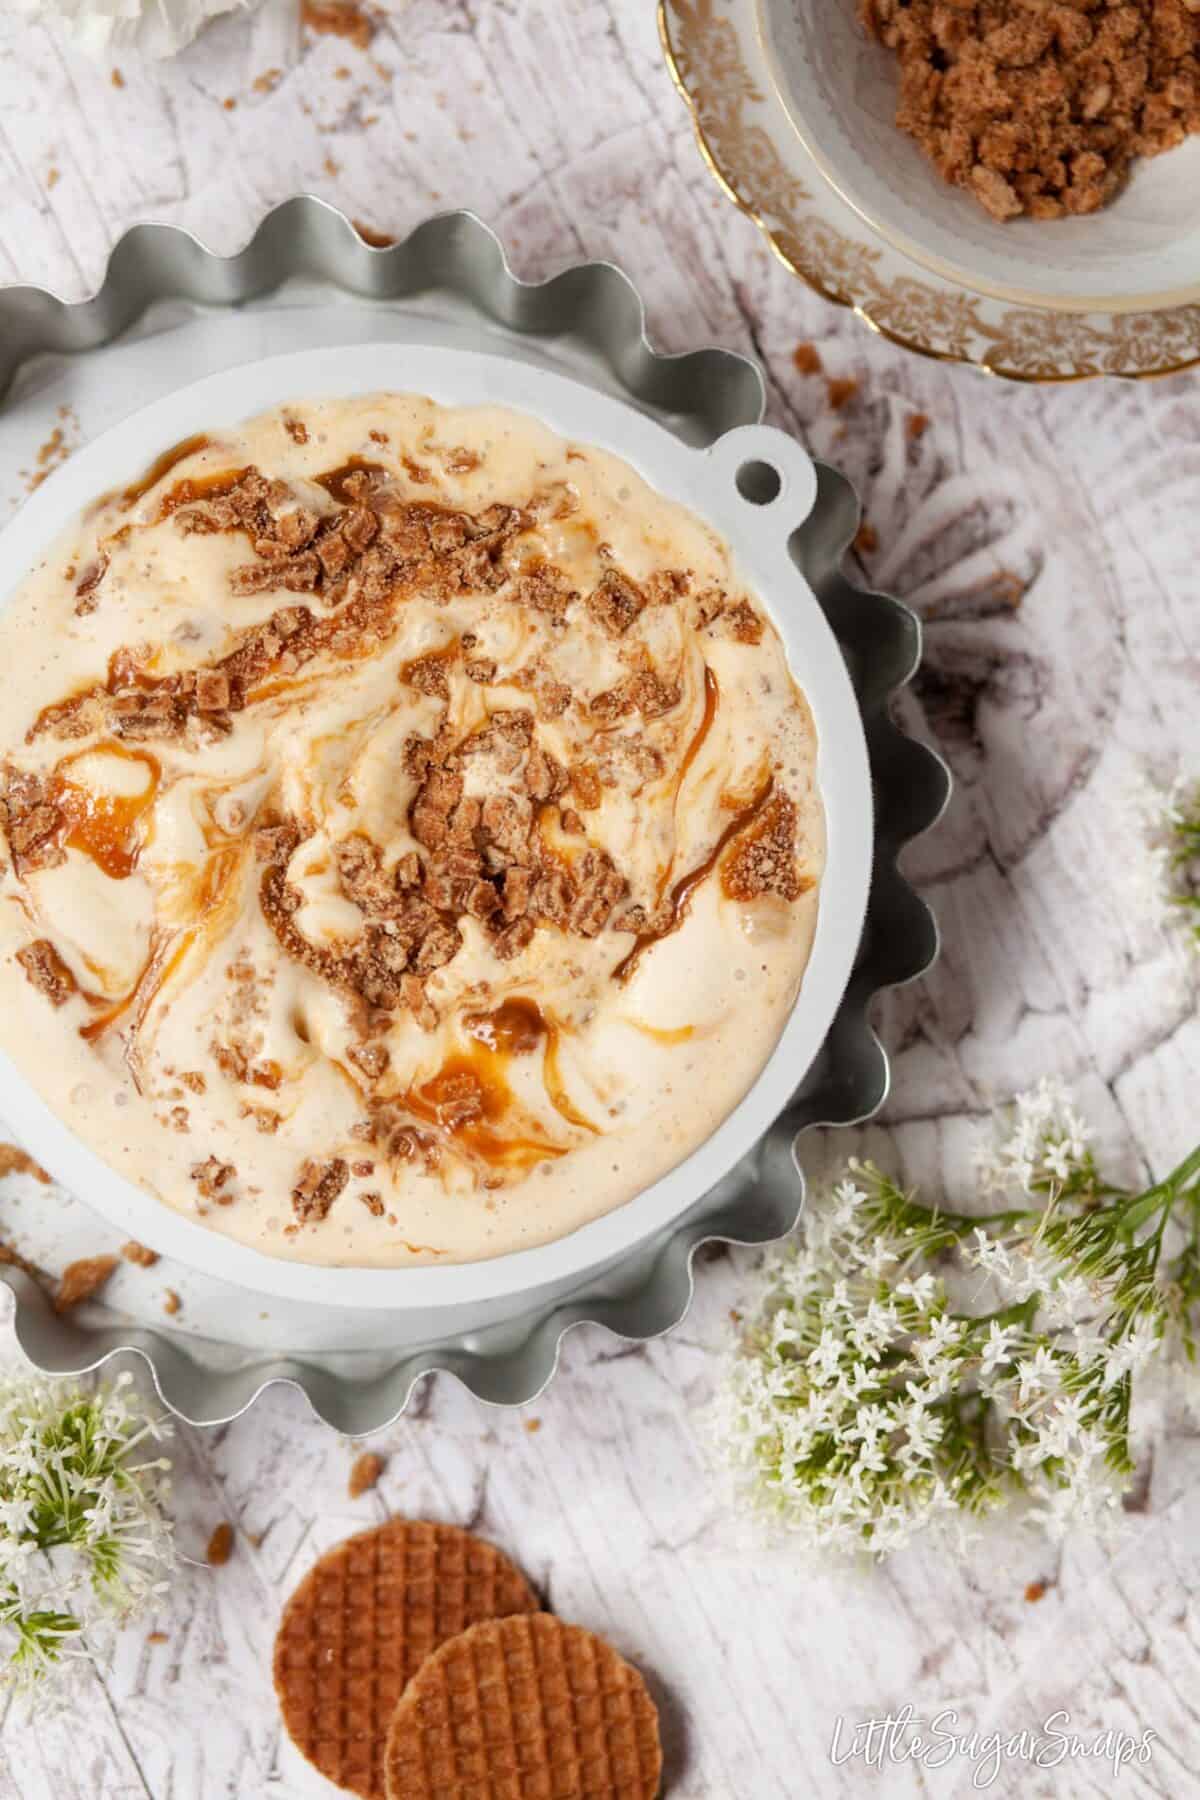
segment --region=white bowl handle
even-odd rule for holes
[[[721,517],[729,518],[731,509],[744,515],[744,529],[753,531],[756,523],[784,540],[809,517],[817,497],[817,478],[814,463],[802,445],[782,431],[767,426],[751,425],[726,432],[704,454],[706,486]]]

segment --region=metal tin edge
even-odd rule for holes
[[[949,795],[949,774],[935,754],[904,736],[890,720],[890,703],[920,662],[920,623],[900,602],[855,586],[841,566],[860,514],[847,478],[818,463],[818,501],[790,546],[843,648],[863,713],[877,806],[875,866],[859,958],[817,1064],[755,1151],[674,1225],[577,1293],[494,1327],[427,1345],[369,1373],[360,1358],[242,1355],[229,1369],[207,1366],[195,1354],[205,1342],[58,1317],[35,1282],[16,1268],[0,1269],[15,1298],[15,1331],[24,1354],[48,1373],[83,1373],[123,1354],[142,1359],[164,1404],[189,1423],[217,1423],[239,1415],[268,1386],[282,1381],[300,1388],[319,1417],[348,1435],[379,1429],[404,1410],[423,1375],[451,1373],[480,1398],[496,1404],[526,1403],[553,1378],[566,1334],[581,1322],[600,1323],[625,1340],[644,1341],[675,1327],[691,1306],[696,1253],[708,1241],[760,1246],[787,1233],[799,1217],[805,1188],[793,1149],[797,1133],[817,1126],[851,1124],[872,1115],[887,1097],[889,1062],[867,1016],[879,990],[919,977],[937,956],[937,933],[931,912],[897,871],[903,845],[937,821]],[[610,263],[580,264],[537,284],[515,278],[494,233],[469,212],[438,214],[391,248],[368,247],[345,216],[313,197],[299,197],[274,208],[239,254],[217,258],[186,231],[159,225],[136,226],[115,246],[104,283],[92,300],[71,304],[29,287],[0,289],[0,400],[29,360],[46,352],[76,353],[103,346],[131,329],[157,300],[182,297],[200,305],[230,306],[270,294],[294,276],[312,277],[365,299],[396,299],[439,290],[452,293],[491,323],[523,336],[575,336],[600,354],[624,391],[692,441],[707,442],[761,417],[765,390],[758,367],[738,353],[712,348],[664,356],[648,343],[643,302],[627,276]]]

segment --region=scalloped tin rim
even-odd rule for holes
[[[127,335],[155,301],[171,296],[227,308],[273,293],[298,274],[344,294],[396,300],[445,292],[500,349],[523,351],[524,340],[565,342],[586,380],[596,380],[595,359],[618,380],[623,394],[678,433],[708,444],[727,428],[760,420],[766,391],[758,366],[738,353],[712,347],[667,355],[654,351],[646,336],[644,307],[632,283],[612,264],[575,265],[540,283],[514,278],[495,235],[471,213],[438,214],[389,249],[364,246],[346,217],[321,200],[299,196],[272,209],[241,252],[220,258],[175,226],[137,225],[116,246],[105,283],[91,300],[71,305],[35,289],[0,290],[0,340],[0,392],[28,358],[47,352],[91,350]],[[17,1337],[27,1356],[49,1373],[80,1374],[130,1352],[146,1361],[163,1402],[180,1418],[204,1425],[236,1417],[276,1381],[299,1387],[317,1416],[349,1435],[375,1430],[402,1413],[424,1373],[450,1373],[489,1404],[524,1404],[553,1378],[565,1333],[579,1323],[599,1322],[625,1341],[644,1341],[675,1327],[691,1306],[695,1252],[708,1241],[760,1246],[790,1231],[802,1209],[803,1185],[790,1141],[783,1180],[777,1165],[760,1180],[761,1157],[695,1204],[675,1226],[605,1279],[501,1321],[501,1337],[489,1327],[397,1350],[389,1366],[364,1378],[315,1353],[233,1352],[221,1344],[84,1310],[74,1318],[54,1314],[42,1290],[17,1269],[0,1268],[0,1277],[14,1290]],[[768,1136],[790,1139],[812,1125],[860,1123],[881,1105],[889,1084],[888,1060],[866,1015],[871,998],[884,987],[920,978],[937,954],[932,912],[895,871],[896,849],[937,822],[949,795],[949,775],[937,755],[902,737],[886,715],[889,698],[909,679],[919,653],[919,623],[905,606],[852,585],[840,567],[859,513],[852,488],[841,473],[819,464],[821,493],[802,538],[814,547],[809,579],[849,640],[857,687],[870,693],[872,774],[885,806],[894,784],[895,751],[904,746],[907,829],[894,841],[878,845],[865,946],[835,1023],[831,1068],[791,1106]],[[617,329],[595,304],[615,274],[636,316]],[[440,308],[430,330],[458,331]]]

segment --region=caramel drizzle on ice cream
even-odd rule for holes
[[[222,655],[182,667],[186,638],[118,649],[103,678],[42,707],[25,740],[78,744],[44,776],[7,769],[0,784],[0,812],[19,879],[77,852],[113,881],[147,878],[158,903],[147,954],[128,992],[114,1000],[71,984],[65,963],[54,999],[85,1014],[78,1035],[95,1045],[116,1031],[139,1091],[167,1000],[200,974],[250,903],[286,959],[335,994],[359,1039],[337,1050],[296,1027],[300,1068],[325,1056],[365,1114],[355,1128],[370,1156],[338,1143],[299,1172],[293,1194],[296,1228],[319,1225],[349,1184],[351,1168],[376,1156],[444,1172],[448,1159],[473,1170],[485,1189],[518,1181],[538,1164],[557,1162],[605,1130],[573,1091],[583,1078],[602,1102],[604,1091],[564,1047],[585,1020],[504,986],[538,978],[525,958],[541,933],[568,969],[572,946],[602,946],[601,981],[625,984],[654,945],[682,928],[700,886],[734,846],[743,895],[795,892],[795,812],[769,768],[702,859],[670,884],[677,852],[643,875],[641,893],[590,821],[619,785],[661,811],[668,847],[676,842],[698,764],[722,706],[721,681],[697,640],[708,630],[756,647],[763,627],[745,600],[722,611],[707,591],[692,611],[690,575],[678,569],[637,581],[618,567],[589,517],[575,519],[571,491],[471,511],[404,495],[404,481],[427,482],[427,469],[397,452],[395,469],[359,453],[292,485],[233,462],[227,447],[202,434],[174,446],[106,504],[121,514],[152,501],[98,540],[76,589],[81,618],[103,605],[112,567],[137,530],[245,538],[251,557],[230,576],[235,596],[282,596],[266,617],[225,637]],[[407,793],[400,847],[328,823],[326,798],[286,796],[278,779],[218,829],[211,821],[222,786],[197,779],[193,763],[241,729],[240,720],[296,718],[393,645],[411,602],[457,607],[451,632],[413,634],[420,652],[394,664],[396,687],[374,729],[410,708],[422,724],[397,746]],[[183,888],[172,874],[169,904],[151,855],[158,807],[181,779],[192,780],[207,853]],[[358,925],[339,938],[305,923],[307,864],[325,869],[326,890]],[[482,946],[496,966],[477,1004],[445,1003],[444,971]],[[570,642],[575,618],[601,643],[592,691],[550,666],[554,651]],[[515,653],[463,626],[463,604],[485,611],[497,595],[521,613]],[[550,549],[556,531],[585,545],[603,571],[589,590],[577,588]],[[660,1046],[688,1043],[694,1026],[637,1026]],[[398,1021],[410,1032],[403,1068],[390,1065]],[[112,758],[126,773],[105,786],[92,759]],[[243,1084],[260,1076],[233,1057],[220,1066]],[[242,1107],[273,1131],[280,1117],[256,1102]],[[677,609],[681,624],[653,632],[660,608]],[[572,748],[570,768],[548,748],[556,733]],[[435,1034],[436,1056],[420,1057],[421,1034]],[[239,1186],[230,1174],[217,1199],[227,1206]],[[274,1062],[273,1093],[291,1078]]]

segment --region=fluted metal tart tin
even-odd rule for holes
[[[385,389],[419,391],[451,404],[488,401],[532,412],[561,433],[623,455],[658,489],[690,506],[727,538],[749,583],[767,603],[816,716],[830,846],[814,951],[796,1008],[769,1063],[740,1106],[701,1149],[634,1201],[552,1244],[486,1262],[431,1269],[326,1269],[264,1257],[160,1206],[86,1150],[7,1063],[0,1070],[0,1118],[65,1187],[60,1197],[19,1195],[0,1227],[30,1261],[48,1266],[137,1237],[164,1254],[154,1269],[123,1268],[105,1303],[56,1316],[37,1281],[15,1267],[0,1270],[16,1295],[16,1331],[26,1354],[48,1371],[84,1370],[125,1349],[145,1357],[164,1401],[184,1418],[207,1423],[234,1416],[270,1380],[296,1381],[322,1416],[347,1433],[375,1429],[401,1410],[422,1373],[446,1368],[490,1401],[525,1402],[551,1377],[563,1332],[584,1319],[642,1339],[675,1325],[690,1303],[693,1252],[710,1237],[759,1244],[789,1230],[803,1200],[797,1132],[869,1115],[887,1092],[887,1061],[865,1017],[874,992],[925,969],[937,948],[932,918],[895,872],[897,849],[938,815],[948,790],[942,765],[890,725],[886,705],[919,656],[918,625],[897,602],[853,588],[839,568],[858,513],[849,485],[782,434],[761,426],[762,379],[746,359],[716,349],[663,358],[649,348],[637,293],[611,265],[578,266],[541,285],[515,281],[491,232],[466,213],[433,219],[391,249],[368,249],[340,213],[307,198],[276,209],[240,256],[220,260],[174,228],[138,227],[117,246],[101,293],[76,307],[30,289],[0,290],[0,478],[30,463],[59,430],[88,441],[29,498],[3,536],[4,568],[14,581],[92,494],[194,429],[235,421],[284,400]],[[767,462],[780,479],[768,504],[741,471]],[[168,1326],[161,1308],[167,1287],[183,1302]]]

